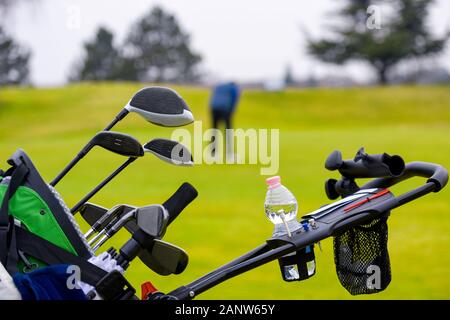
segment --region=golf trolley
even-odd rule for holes
[[[301,222],[302,228],[289,236],[268,239],[265,243],[232,261],[190,283],[172,291],[167,294],[163,294],[152,287],[145,298],[150,300],[173,299],[192,299],[207,290],[231,278],[278,259],[282,276],[285,281],[299,281],[307,279],[315,274],[315,266],[311,269],[310,263],[314,263],[314,245],[329,237],[334,237],[334,249],[336,269],[341,284],[352,294],[368,294],[383,291],[391,281],[390,263],[387,248],[387,220],[391,210],[432,192],[439,192],[448,182],[448,171],[440,165],[423,162],[411,162],[405,165],[401,157],[386,154],[374,155],[367,155],[361,148],[354,159],[343,161],[340,152],[336,151],[329,156],[325,165],[328,170],[338,170],[342,176],[339,180],[331,179],[326,181],[325,190],[330,200],[342,199],[303,216]],[[399,196],[395,196],[388,188],[413,177],[423,177],[427,179],[425,184]],[[82,215],[92,224],[107,211],[96,207],[96,213],[88,213],[83,210],[90,211],[91,203],[82,210]],[[379,273],[378,283],[370,284],[371,271],[376,269]],[[355,183],[357,178],[375,178],[360,187]],[[195,192],[191,189],[185,193],[192,196],[179,196],[190,202]],[[187,266],[175,263],[173,267],[181,271]],[[294,268],[296,277],[290,277],[289,271]],[[182,202],[184,207],[188,202]],[[171,222],[176,217],[171,216]]]
[[[91,299],[118,300],[136,299],[135,290],[123,275],[136,256],[149,268],[158,274],[166,276],[183,272],[188,264],[188,255],[183,249],[162,240],[168,226],[197,196],[197,190],[186,182],[163,204],[140,207],[122,204],[107,209],[87,201],[132,162],[148,153],[175,165],[192,165],[192,157],[188,149],[177,142],[165,139],[154,139],[143,146],[131,136],[109,130],[130,112],[135,112],[152,123],[164,126],[184,125],[193,121],[192,113],[178,94],[167,88],[151,87],[139,91],[109,125],[101,132],[94,136],[61,173],[49,184],[45,183],[24,151],[18,150],[7,162],[12,166],[0,175],[0,261],[9,274],[26,273],[57,264],[77,265],[81,271],[81,282],[91,286],[86,296]],[[142,299],[153,300],[192,299],[209,289],[233,277],[277,259],[284,281],[301,281],[315,275],[314,245],[329,237],[334,237],[334,252],[337,275],[342,285],[352,294],[376,293],[385,289],[392,279],[387,244],[388,235],[387,222],[391,210],[432,192],[439,192],[448,182],[448,171],[440,165],[423,162],[411,162],[406,165],[401,157],[386,154],[370,155],[361,148],[354,159],[343,160],[340,151],[335,151],[326,159],[325,167],[332,171],[337,170],[341,175],[340,180],[330,179],[325,182],[325,191],[330,200],[341,199],[303,216],[300,222],[301,228],[288,235],[271,238],[256,248],[192,282],[165,294],[149,285]],[[54,187],[70,170],[80,160],[96,145],[129,159],[84,197],[70,211]],[[123,227],[132,237],[118,250],[111,248],[100,256],[114,262],[114,268],[109,270],[94,264],[96,251]],[[423,177],[427,179],[425,184],[396,197],[388,188],[413,177]],[[92,228],[83,234],[72,216],[79,212]],[[359,188],[356,179],[373,178]],[[377,281],[371,282],[373,271],[378,273]]]
[[[229,263],[186,285],[172,291],[166,295],[154,295],[154,299],[192,299],[207,290],[231,278],[267,263],[278,259],[283,278],[288,281],[297,281],[304,280],[312,276],[315,270],[311,272],[308,264],[314,260],[314,252],[304,248],[311,248],[320,241],[329,237],[334,237],[334,249],[336,269],[341,284],[352,294],[362,294],[375,293],[385,289],[391,280],[390,264],[387,248],[387,221],[390,211],[396,208],[432,192],[438,192],[448,183],[448,171],[438,164],[422,162],[411,162],[405,165],[401,157],[384,154],[374,156],[366,154],[362,148],[354,159],[343,161],[340,152],[334,151],[327,160],[326,167],[330,170],[338,170],[342,175],[341,180],[327,180],[326,191],[329,198],[334,200],[341,195],[342,199],[303,216],[301,223],[303,227],[292,235],[269,239],[263,244]],[[388,188],[413,177],[423,177],[427,179],[423,185],[396,197]],[[375,266],[381,274],[379,283],[370,284],[370,271]],[[354,180],[358,178],[375,178],[359,188]],[[286,271],[293,267],[297,268],[297,275],[294,279],[286,277]],[[153,299],[151,293],[148,299]]]

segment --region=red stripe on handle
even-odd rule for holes
[[[372,200],[380,197],[390,192],[389,189],[385,189],[375,194],[360,201],[355,203],[348,206],[343,209],[345,213],[346,213]]]

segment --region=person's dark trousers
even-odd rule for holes
[[[231,129],[231,116],[232,116],[231,112],[220,110],[213,110],[212,113],[212,118],[213,128],[215,129],[219,129],[219,122],[223,121],[225,124],[225,128],[227,129]]]
[[[226,130],[227,129],[232,129],[231,120],[232,113],[228,111],[220,110],[212,110],[212,120],[213,128],[215,129],[219,129],[220,122],[224,122]],[[215,143],[217,137],[213,136],[211,141]],[[212,150],[212,155],[216,154],[215,153],[215,146]],[[231,151],[229,150],[227,149],[227,151]]]

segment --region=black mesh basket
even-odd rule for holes
[[[334,237],[334,255],[336,267],[336,271],[340,282],[347,291],[353,295],[377,293],[385,289],[389,284],[391,280],[391,272],[390,263],[387,245],[388,239],[388,232],[387,221],[389,213],[387,213],[383,216],[375,219],[366,224],[353,227],[340,235]]]

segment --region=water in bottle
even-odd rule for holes
[[[275,224],[275,229],[272,237],[277,237],[285,235],[291,236],[294,231],[298,230],[301,226],[296,219],[298,207],[297,201],[294,196],[286,187],[281,184],[281,178],[277,175],[266,180],[268,187],[265,202],[265,212],[270,221]]]

